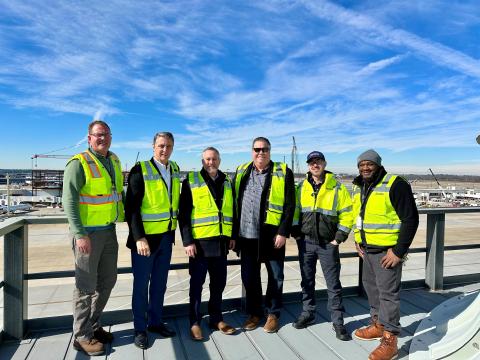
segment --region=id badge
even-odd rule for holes
[[[356,220],[356,228],[358,229],[362,229],[363,227],[363,218],[362,220],[361,216],[358,216]]]

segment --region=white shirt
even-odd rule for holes
[[[160,172],[160,174],[164,180],[167,186],[169,196],[171,199],[171,179],[170,166],[169,164],[165,165],[158,161],[154,158],[154,161],[157,166]]]

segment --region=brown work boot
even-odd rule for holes
[[[245,322],[242,327],[243,329],[248,331],[256,329],[260,321],[260,318],[256,316],[252,315],[249,315],[249,316]]]
[[[381,339],[383,335],[384,331],[384,326],[379,323],[375,320],[372,320],[369,326],[362,328],[358,329],[354,332],[354,336],[358,339],[363,340],[370,340]]]
[[[222,333],[226,335],[231,335],[235,333],[236,331],[236,329],[227,323],[223,321],[221,321],[217,323],[212,323],[210,324],[210,328],[214,330],[218,330]]]
[[[269,314],[267,318],[267,320],[264,326],[264,331],[268,333],[273,333],[278,331],[278,320],[277,316],[273,314]]]
[[[383,336],[378,347],[369,355],[369,360],[391,360],[396,359],[398,355],[397,340],[397,336],[390,332],[384,330]]]
[[[78,351],[82,351],[91,356],[102,355],[104,352],[104,345],[96,339],[93,338],[89,340],[81,340],[75,339],[73,343],[73,347]]]
[[[199,341],[203,340],[203,337],[201,327],[197,324],[195,324],[191,326],[190,333],[192,340]]]

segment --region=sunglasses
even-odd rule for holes
[[[258,148],[254,147],[253,149],[255,152],[256,153],[261,153],[259,152],[268,153],[270,150],[270,148],[266,147],[262,147]]]

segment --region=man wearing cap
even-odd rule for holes
[[[316,308],[315,295],[315,276],[317,259],[319,259],[327,286],[328,300],[328,308],[330,312],[334,330],[337,338],[343,341],[351,340],[345,327],[343,317],[344,309],[342,299],[342,288],[340,280],[340,266],[339,244],[346,240],[353,224],[351,196],[345,186],[335,179],[335,175],[329,171],[325,170],[327,163],[323,154],[318,151],[314,151],[307,155],[308,170],[304,181],[299,184],[297,191],[297,200],[292,232],[297,241],[302,282],[302,292],[303,310],[299,317],[292,325],[297,329],[301,329],[315,323],[315,312]]]
[[[381,163],[382,159],[376,151],[371,149],[361,153],[357,160],[357,164],[360,175],[354,179],[353,198],[353,206],[355,243],[359,256],[363,258],[362,279],[370,307],[371,322],[369,326],[354,331],[354,337],[363,340],[381,339],[380,344],[368,357],[372,360],[383,360],[396,358],[398,354],[397,337],[400,333],[400,298],[399,294],[401,281],[402,263],[412,242],[418,227],[419,219],[418,213],[411,188],[408,182],[399,176],[387,173]]]
[[[249,316],[243,325],[244,329],[248,331],[256,328],[264,314],[262,303],[261,262],[264,262],[268,275],[268,281],[265,299],[265,310],[268,315],[263,331],[270,333],[276,332],[279,328],[278,321],[282,306],[285,248],[286,239],[290,233],[295,207],[295,198],[293,172],[284,163],[271,161],[270,156],[271,145],[269,139],[262,137],[258,137],[253,140],[252,147],[252,162],[241,165],[237,168],[234,182],[235,186],[237,213],[234,223],[233,233],[241,253],[241,273],[242,281],[246,291],[246,310]]]

